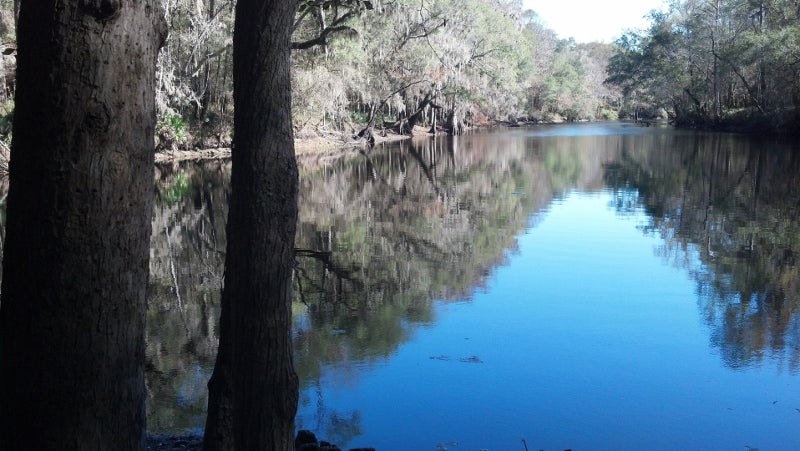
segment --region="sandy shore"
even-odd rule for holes
[[[295,152],[298,160],[305,164],[312,165],[338,159],[351,153],[357,153],[367,148],[365,140],[347,140],[340,136],[330,137],[301,137],[295,139]],[[177,150],[160,150],[156,152],[155,163],[163,163],[190,160],[217,159],[229,158],[231,154],[231,147],[220,147],[220,148]],[[415,136],[431,136],[425,128],[415,128],[413,135],[402,135],[394,133],[375,134],[375,140],[376,144],[399,141],[409,139]]]

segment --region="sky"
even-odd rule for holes
[[[611,43],[627,29],[646,28],[649,22],[643,17],[653,9],[661,9],[662,0],[524,0],[523,4],[526,9],[534,10],[542,20],[546,27],[555,31],[561,39],[572,37],[579,43],[597,41]]]

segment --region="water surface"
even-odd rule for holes
[[[296,367],[301,378],[301,403],[296,424],[344,447],[372,446],[382,450],[503,450],[528,449],[795,449],[800,447],[800,313],[799,282],[795,253],[800,245],[798,222],[800,158],[794,146],[730,135],[683,132],[621,124],[584,124],[514,129],[388,145],[356,158],[302,171],[294,311]],[[153,240],[148,348],[149,428],[155,432],[198,431],[203,425],[206,380],[210,375],[216,343],[229,164],[208,162],[205,166],[161,167]]]

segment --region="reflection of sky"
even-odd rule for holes
[[[325,408],[340,412],[360,412],[362,436],[343,446],[372,446],[382,450],[433,450],[440,444],[463,450],[523,450],[523,437],[529,449],[704,449],[792,449],[800,443],[800,391],[793,385],[798,379],[766,367],[737,371],[727,369],[709,345],[708,330],[698,318],[696,284],[684,270],[668,265],[657,254],[660,238],[643,234],[639,227],[648,220],[641,211],[615,212],[616,199],[609,191],[593,194],[572,193],[553,204],[519,240],[519,251],[489,279],[485,289],[475,293],[471,303],[438,304],[435,327],[421,329],[387,363],[347,369],[359,373],[357,384],[337,384],[336,369],[329,368],[320,382]],[[300,423],[314,425],[315,403],[301,408]]]
[[[547,125],[524,129],[527,136],[534,136],[538,137],[551,136],[592,136],[623,135],[632,135],[651,134],[659,132],[668,133],[675,133],[671,128],[646,127],[632,123],[614,122],[616,123],[592,122],[585,122],[581,123],[568,123],[553,125]]]

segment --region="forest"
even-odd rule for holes
[[[518,0],[302,0],[293,25],[291,66],[293,119],[296,138],[328,137],[346,142],[386,130],[408,135],[419,125],[422,131],[460,133],[467,127],[497,122],[641,119],[667,118],[676,126],[762,131],[797,131],[799,118],[795,108],[800,99],[800,6],[795,0],[696,0],[671,2],[665,11],[652,11],[649,30],[629,30],[613,44],[582,43],[560,38]],[[169,35],[158,57],[156,94],[158,115],[157,149],[229,147],[233,112],[232,46],[234,0],[161,0],[168,21]],[[14,0],[0,2],[4,89],[0,112],[0,134],[10,143],[10,121],[13,115]]]
[[[672,1],[664,11],[652,11],[649,30],[629,30],[614,43],[577,43],[571,39],[560,39],[533,11],[524,9],[520,0],[303,0],[293,23],[291,66],[293,120],[296,138],[327,137],[346,142],[388,131],[409,135],[417,125],[420,131],[459,133],[467,127],[497,122],[601,120],[667,118],[676,126],[779,132],[798,130],[797,104],[800,100],[800,6],[795,0],[704,0]],[[232,52],[234,0],[161,0],[168,22],[169,35],[159,55],[157,69],[157,149],[229,147],[233,112]],[[14,63],[14,6],[19,0],[0,1],[0,33],[2,37],[2,81],[6,88],[0,94],[0,135],[10,143],[10,121],[13,117]]]
[[[770,133],[779,132],[797,133],[800,123],[797,106],[800,101],[800,3],[794,0],[689,0],[671,2],[668,11],[652,13],[652,24],[649,30],[640,33],[630,32],[619,38],[609,64],[608,82],[620,88],[630,109],[650,117],[664,110],[676,126]]]
[[[458,134],[465,126],[487,123],[492,120],[549,119],[562,116],[568,119],[614,118],[607,106],[619,101],[616,90],[603,84],[611,46],[598,44],[584,45],[558,39],[554,32],[544,26],[533,11],[524,11],[519,0],[381,0],[373,1],[351,0],[322,1],[302,0],[292,30],[292,104],[295,133],[298,138],[342,134],[346,138],[366,129],[389,130],[408,135],[417,125]],[[202,1],[168,0],[165,5],[170,22],[171,34],[158,60],[158,103],[161,120],[160,137],[164,141],[185,140],[184,124],[205,124],[200,133],[217,137],[231,112],[232,84],[228,75],[231,58],[232,1]]]
[[[418,125],[457,134],[466,126],[487,124],[491,121],[543,120],[616,119],[622,103],[618,88],[605,84],[606,65],[612,53],[611,44],[582,44],[560,39],[531,11],[526,11],[519,0],[303,0],[293,23],[291,66],[293,119],[296,138],[333,137],[346,141],[368,127],[408,134]],[[156,95],[158,116],[157,147],[166,149],[229,146],[233,113],[232,44],[235,0],[161,0],[168,22],[169,35],[158,57]],[[13,0],[3,0],[0,33],[12,53],[14,39]],[[8,142],[13,108],[13,72],[7,70],[6,93],[2,109],[2,131]]]

